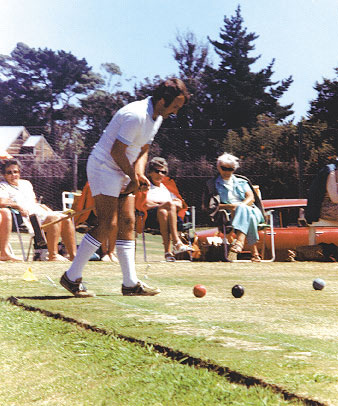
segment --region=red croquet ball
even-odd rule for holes
[[[193,291],[194,295],[197,297],[202,297],[206,295],[206,290],[205,286],[201,285],[202,284],[198,284],[194,286]]]

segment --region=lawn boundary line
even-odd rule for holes
[[[265,388],[269,388],[275,393],[282,395],[285,400],[296,400],[301,402],[307,406],[329,406],[322,402],[301,396],[291,392],[284,388],[275,384],[268,383],[261,379],[252,376],[244,375],[227,367],[218,365],[190,355],[163,345],[152,343],[139,339],[114,332],[107,331],[106,329],[95,326],[64,315],[60,313],[56,313],[37,307],[29,305],[19,301],[17,297],[11,296],[7,298],[0,297],[0,302],[6,302],[23,309],[27,311],[40,313],[44,316],[72,324],[86,330],[106,336],[113,336],[121,340],[131,343],[150,348],[164,356],[182,364],[198,368],[202,368],[215,373],[225,378],[231,383],[240,384],[249,387],[256,385]]]

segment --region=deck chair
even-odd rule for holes
[[[178,218],[178,222],[177,226],[180,236],[184,243],[187,243],[191,249],[188,253],[177,254],[177,260],[184,259],[184,254],[188,255],[191,262],[193,259],[192,254],[192,244],[195,234],[195,217],[195,206],[187,207],[184,220]],[[144,262],[148,262],[147,258],[146,241],[146,233],[148,233],[156,235],[156,234],[160,235],[160,231],[158,226],[154,225],[154,228],[146,228],[144,218],[146,214],[142,211],[136,210],[136,226],[135,230],[136,236],[141,233],[142,239]]]
[[[228,250],[229,240],[232,238],[231,235],[233,231],[230,218],[230,214],[225,210],[218,210],[219,202],[219,196],[216,196],[217,192],[213,184],[208,181],[207,186],[211,195],[217,197],[212,197],[207,203],[208,195],[203,196],[203,204],[204,210],[206,210],[210,220],[213,225],[217,225],[219,232],[223,235],[224,257],[222,260],[228,262]],[[265,220],[258,226],[258,230],[264,230],[263,243],[263,248],[262,252],[263,262],[271,262],[275,260],[275,250],[273,224],[273,209],[266,213],[263,207],[259,186],[251,184],[250,180],[244,176],[235,174],[237,177],[242,178],[247,181],[254,195],[254,199],[255,204],[261,211]],[[271,231],[270,235],[271,243],[271,259],[268,260],[264,259],[265,255],[267,231],[269,228]],[[239,262],[246,261],[248,260],[235,260]]]
[[[263,231],[263,243],[261,255],[262,255],[262,262],[274,262],[276,257],[275,250],[274,232],[273,215],[273,210],[269,210],[269,211],[265,213],[265,222],[258,224],[258,231]],[[223,236],[224,254],[224,262],[230,262],[228,259],[228,250],[229,240],[231,240],[231,235],[234,231],[231,224],[230,216],[228,212],[224,210],[220,210],[217,224],[220,232]],[[265,259],[266,245],[267,234],[267,230],[270,230],[271,257],[270,259]],[[250,260],[241,259],[237,259],[231,262],[250,262]]]
[[[188,206],[180,194],[175,182],[174,179],[167,176],[163,178],[162,182],[165,187],[179,199],[181,200],[182,204],[182,209],[179,210],[178,215],[178,231],[185,234],[190,246],[192,246],[191,241],[191,236],[194,236],[195,228],[195,207],[191,207],[189,212]],[[136,221],[136,234],[142,234],[143,247],[144,253],[144,260],[147,261],[145,237],[145,224],[147,216],[146,202],[147,200],[147,191],[138,191],[135,195]],[[156,226],[156,228],[149,232],[160,234],[159,227],[160,226]],[[192,217],[189,221],[187,218],[187,213]],[[192,257],[190,253],[189,259],[192,260]],[[181,259],[179,256],[177,259]]]
[[[30,251],[33,244],[34,243],[35,250],[39,250],[41,254],[45,251],[47,256],[47,248],[45,236],[43,232],[39,221],[36,215],[32,215],[29,217],[29,221],[24,221],[19,211],[14,209],[10,209],[12,215],[13,225],[12,229],[17,233],[19,239],[22,255],[25,262],[29,260]],[[30,235],[30,240],[27,252],[26,254],[23,241],[21,234],[22,227],[26,227],[25,228]]]
[[[24,261],[26,262],[28,259],[28,257],[26,255],[22,237],[21,235],[19,223],[20,222],[22,223],[22,217],[20,221],[20,219],[21,215],[20,215],[19,211],[12,208],[9,210],[11,211],[13,223],[12,230],[16,232],[19,240],[22,256]],[[10,246],[10,248],[12,252],[12,248]]]

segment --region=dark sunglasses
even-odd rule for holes
[[[167,175],[167,171],[163,170],[155,169],[153,169],[154,172],[158,174],[160,174]]]
[[[11,170],[7,171],[4,173],[7,175],[17,174],[21,172],[18,170],[9,171]]]
[[[234,168],[230,167],[220,166],[221,170],[224,171],[234,171]]]

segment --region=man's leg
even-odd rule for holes
[[[119,198],[118,215],[118,229],[116,245],[116,252],[121,268],[123,276],[122,294],[131,296],[140,295],[152,296],[160,293],[160,289],[152,288],[143,283],[137,278],[135,266],[135,242],[134,238],[135,220],[135,197],[131,195]]]
[[[121,268],[123,276],[123,286],[128,287],[133,287],[138,283],[138,279],[136,275],[135,264],[135,242],[134,238],[135,216],[135,198],[132,194],[119,199],[118,212],[118,228],[116,246],[116,252]]]
[[[111,229],[117,228],[117,220],[118,198],[100,194],[94,197],[98,223],[96,227],[84,236],[81,242],[71,266],[68,270],[62,277],[60,282],[66,289],[70,291],[76,296],[82,297],[93,296],[92,292],[88,293],[82,284],[82,274],[84,267],[91,257],[97,250],[101,246],[102,242],[107,240]]]

